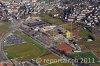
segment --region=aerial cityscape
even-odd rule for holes
[[[0,66],[100,66],[100,0],[0,0]]]

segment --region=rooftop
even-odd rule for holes
[[[61,44],[57,46],[57,48],[66,52],[71,52],[72,50],[72,49],[69,45],[65,44]]]

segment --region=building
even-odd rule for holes
[[[37,0],[32,0],[32,2],[37,2]]]

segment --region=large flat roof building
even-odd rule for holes
[[[37,2],[37,0],[32,0],[32,2]]]

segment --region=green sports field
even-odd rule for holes
[[[28,36],[24,34],[21,32],[16,32],[14,33],[22,37],[26,42],[27,43],[21,44],[10,46],[5,46],[4,49],[7,54],[7,56],[11,59],[25,60],[28,60],[39,57],[40,56],[45,53],[45,49],[40,45],[39,44],[39,43],[32,39]]]
[[[73,55],[75,58],[82,59],[82,61],[86,59],[88,60],[86,60],[87,62],[88,63],[97,63],[98,59],[92,52],[88,52],[82,53],[83,52],[79,53],[74,53]],[[89,60],[90,60],[90,61],[89,62]]]

